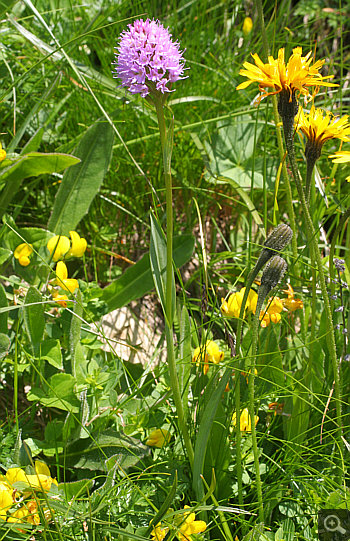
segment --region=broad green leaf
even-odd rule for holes
[[[58,369],[63,369],[60,341],[55,339],[47,339],[41,342],[40,349],[40,358],[48,361],[48,363]]]
[[[23,308],[25,325],[33,347],[35,350],[43,338],[45,326],[45,322],[43,298],[39,291],[35,288],[31,286],[28,290],[25,300],[25,307]]]
[[[94,485],[94,479],[81,479],[73,482],[65,482],[59,484],[59,489],[61,489],[65,496],[66,501],[70,501],[71,502],[73,498],[76,499],[82,496],[87,493],[90,494],[92,489]]]
[[[68,235],[70,230],[75,230],[77,225],[88,211],[92,201],[99,190],[106,174],[109,166],[112,154],[112,148],[114,137],[114,132],[111,126],[105,122],[97,122],[87,130],[73,153],[82,161],[65,172],[59,189],[57,193],[52,212],[48,225],[49,229],[57,234]]]
[[[0,314],[0,333],[4,333],[5,335],[8,331],[7,322],[8,317],[8,313],[6,311],[1,313]],[[0,284],[0,308],[4,308],[8,307],[8,303],[5,290],[2,284]]]
[[[151,231],[150,254],[150,261],[152,274],[154,283],[158,297],[162,306],[163,312],[170,326],[174,318],[175,306],[175,283],[173,270],[172,266],[171,297],[171,313],[167,313],[166,299],[167,295],[166,270],[167,272],[167,242],[163,232],[152,213],[151,214]]]
[[[31,401],[38,401],[44,406],[56,408],[74,413],[78,413],[80,405],[80,403],[74,392],[75,384],[75,379],[71,374],[59,373],[52,376],[49,381],[49,388],[47,393],[41,389],[37,388],[33,388],[27,395],[27,399]]]
[[[15,161],[7,160],[4,163],[5,167],[0,171],[0,186],[5,185],[0,195],[0,219],[3,216],[10,203],[20,187],[24,179],[38,176],[42,174],[50,174],[59,172],[73,165],[78,163],[79,160],[75,157],[67,154],[30,152],[31,153],[19,157],[13,160]]]
[[[0,247],[0,265],[1,265],[7,261],[11,256],[12,255],[12,251],[5,248]]]
[[[95,435],[93,433],[93,438],[80,440],[73,443],[67,450],[66,458],[68,463],[76,468],[80,468],[92,470],[110,470],[115,467],[124,470],[135,465],[142,457],[149,453],[149,449],[138,440],[124,434],[117,432],[112,429],[110,429]]]
[[[5,358],[8,353],[10,346],[10,340],[8,336],[6,334],[0,333],[0,359]]]
[[[154,284],[150,264],[149,254],[145,254],[136,264],[130,267],[124,272],[122,276],[113,282],[100,293],[99,297],[107,303],[109,311],[119,308],[126,305],[133,300],[140,298],[154,288]],[[191,235],[183,235],[178,237],[174,237],[173,246],[173,258],[175,266],[179,268],[189,260],[193,252],[194,246],[194,237]]]

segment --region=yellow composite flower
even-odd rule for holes
[[[350,151],[338,151],[333,154],[327,157],[331,158],[334,163],[346,163],[350,162]],[[350,181],[350,176],[349,176],[345,178],[349,183]]]
[[[160,522],[152,529],[151,535],[152,541],[162,541],[165,537],[169,531],[169,528],[167,527],[162,527]]]
[[[56,235],[48,240],[47,247],[54,262],[56,262],[64,258],[70,249],[71,244],[69,238],[65,236]]]
[[[146,442],[146,445],[161,448],[169,443],[171,438],[171,435],[169,431],[165,429],[155,429],[150,433]]]
[[[87,242],[85,238],[81,238],[78,233],[74,231],[70,231],[69,233],[71,238],[71,247],[67,254],[68,257],[82,257],[86,250],[87,246]]]
[[[224,352],[220,350],[218,346],[215,341],[208,340],[204,347],[202,346],[196,348],[193,354],[192,361],[198,365],[203,363],[203,370],[204,374],[207,374],[209,367],[209,363],[217,364],[224,359]]]
[[[242,303],[246,287],[244,287],[238,292],[230,295],[227,301],[222,298],[221,310],[223,314],[227,316],[232,317],[238,318],[240,313]],[[254,290],[250,289],[247,300],[246,305],[246,311],[255,313],[257,303],[258,295]]]
[[[181,518],[181,522],[178,527],[177,536],[180,541],[192,541],[192,534],[196,534],[201,533],[205,531],[207,526],[206,522],[199,520],[195,520],[195,512],[186,512]],[[190,509],[190,507],[185,504],[184,509]]]
[[[8,485],[2,482],[0,482],[0,520],[6,520],[7,513],[14,503],[12,494],[13,492],[9,487]]]
[[[2,147],[1,142],[0,144],[0,162],[4,160],[5,160],[6,156],[6,152]]]
[[[322,76],[319,71],[326,60],[319,60],[312,64],[312,52],[307,53],[306,56],[302,56],[302,47],[295,47],[287,63],[285,63],[285,52],[284,48],[279,50],[277,60],[269,55],[267,63],[263,63],[258,54],[251,54],[256,65],[246,62],[243,65],[245,69],[240,69],[240,74],[249,79],[237,86],[237,90],[244,89],[253,83],[259,83],[259,91],[263,93],[259,100],[268,95],[279,93],[283,91],[287,91],[291,101],[293,93],[297,92],[306,96],[310,95],[309,87],[315,87],[316,92],[319,86],[334,87],[339,85],[324,81],[333,76]],[[265,88],[273,90],[269,93]]]
[[[309,113],[304,113],[303,108],[299,107],[298,113],[295,119],[295,125],[297,130],[302,132],[307,137],[309,145],[311,145],[320,151],[324,143],[331,139],[338,139],[342,141],[350,141],[350,132],[349,115],[344,115],[343,117],[335,116],[329,111],[325,111],[312,105]]]
[[[242,31],[243,29],[243,34],[246,36],[248,36],[252,30],[253,26],[253,22],[251,18],[252,17],[245,17],[243,24]]]
[[[80,287],[77,280],[68,278],[68,271],[66,266],[63,261],[58,261],[56,268],[56,275],[55,284],[62,288],[62,289],[71,293],[75,293],[73,292]]]
[[[18,246],[17,246],[14,252],[14,256],[18,261],[20,265],[25,267],[29,265],[30,263],[30,257],[33,252],[33,246],[30,244],[26,243],[22,243]]]
[[[296,311],[298,309],[302,309],[303,307],[303,301],[294,297],[294,291],[291,285],[289,283],[288,285],[288,289],[283,291],[288,295],[287,299],[282,299],[283,306],[289,311],[292,312]]]
[[[246,408],[241,412],[240,419],[240,431],[243,432],[251,432],[252,426],[251,422],[251,418],[249,414],[248,408]],[[232,418],[232,423],[235,428],[236,425],[236,412],[234,412]],[[257,425],[259,418],[258,416],[254,416],[255,422],[255,426]]]
[[[281,313],[284,307],[283,301],[278,297],[274,297],[273,299],[268,301],[269,302],[267,310],[262,310],[259,317],[261,321],[261,327],[265,328],[271,323],[269,322],[275,323],[279,323],[281,320]]]

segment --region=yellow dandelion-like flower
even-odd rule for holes
[[[296,130],[300,131],[308,138],[308,145],[314,149],[314,151],[320,154],[323,144],[330,139],[338,139],[345,142],[350,141],[350,132],[349,115],[344,115],[343,117],[335,116],[329,111],[325,111],[321,109],[317,108],[313,105],[309,113],[304,113],[302,107],[299,107],[299,111],[295,121]]]
[[[284,48],[279,50],[277,60],[269,55],[267,63],[263,63],[258,54],[251,54],[256,65],[246,62],[243,65],[245,69],[240,69],[240,74],[249,79],[238,85],[237,90],[246,89],[251,83],[259,83],[259,89],[262,94],[259,101],[265,96],[273,94],[277,94],[283,91],[288,92],[291,102],[292,96],[295,92],[307,96],[310,94],[309,87],[315,87],[315,93],[320,86],[333,87],[338,86],[337,84],[326,82],[326,79],[332,78],[332,76],[322,76],[319,71],[326,60],[319,60],[312,64],[312,54],[310,51],[306,56],[302,56],[302,47],[295,47],[287,63],[285,63],[285,52]],[[271,89],[270,93],[265,89]]]
[[[336,153],[327,157],[331,158],[334,163],[346,163],[350,162],[350,151],[337,151],[339,152],[334,152]],[[349,176],[345,178],[349,183],[350,181],[350,176]]]

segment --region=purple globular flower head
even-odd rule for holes
[[[126,87],[132,94],[139,93],[144,97],[156,91],[163,93],[171,92],[170,84],[183,78],[184,66],[183,53],[179,49],[179,43],[171,40],[171,33],[157,20],[145,20],[140,19],[127,26],[130,28],[122,33],[117,50],[113,77],[122,79],[121,86]]]

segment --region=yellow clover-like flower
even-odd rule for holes
[[[162,541],[165,537],[169,531],[169,528],[167,527],[162,527],[161,523],[158,523],[153,529],[151,533],[151,535],[152,541]]]
[[[251,432],[252,426],[251,422],[251,418],[249,414],[248,408],[244,408],[240,416],[240,431],[243,432]],[[235,428],[236,425],[236,412],[234,412],[232,418],[232,423]],[[259,417],[254,415],[255,425],[256,426],[259,419]]]
[[[344,115],[343,117],[335,116],[329,111],[325,111],[312,105],[311,109],[309,113],[304,113],[303,108],[299,106],[299,111],[295,119],[296,130],[300,131],[307,137],[309,145],[312,145],[319,153],[325,142],[331,139],[338,139],[342,141],[350,141],[350,132],[349,115]]]
[[[253,22],[251,18],[252,17],[245,17],[243,24],[242,30],[244,35],[247,36],[251,33],[253,26]]]
[[[25,267],[29,265],[30,263],[30,257],[33,252],[33,246],[30,244],[24,243],[22,243],[18,246],[17,246],[14,252],[14,256],[18,261],[20,265]]]
[[[86,239],[80,237],[78,233],[74,231],[70,231],[70,240],[67,236],[61,235],[56,235],[48,240],[47,247],[54,262],[61,260],[66,257],[82,257],[85,252],[87,245]]]
[[[303,301],[294,297],[294,291],[291,285],[289,283],[288,285],[288,289],[283,291],[288,295],[288,299],[282,299],[282,302],[284,306],[288,311],[293,312],[297,310],[298,309],[302,309],[303,307]]]
[[[6,520],[7,513],[14,503],[12,494],[13,492],[8,485],[2,482],[0,482],[0,519],[2,520]]]
[[[178,527],[177,537],[181,541],[192,541],[191,535],[201,533],[205,531],[207,526],[206,522],[199,520],[195,520],[195,512],[186,512],[181,518],[181,522]],[[190,507],[185,504],[184,509],[190,509]]]
[[[80,287],[77,280],[68,278],[68,271],[66,266],[63,261],[58,261],[56,268],[56,275],[55,284],[62,288],[62,289],[71,293],[75,293],[73,292]]]
[[[221,310],[223,314],[227,316],[232,317],[238,318],[240,313],[242,303],[246,287],[244,287],[238,292],[230,295],[227,301],[222,298]],[[245,310],[255,313],[256,309],[257,302],[258,296],[254,290],[250,289],[247,301]]]
[[[245,69],[240,69],[240,74],[249,79],[238,85],[237,90],[244,89],[253,83],[259,83],[259,91],[263,93],[259,100],[268,95],[275,94],[285,91],[289,93],[290,99],[295,92],[308,96],[309,94],[309,87],[316,87],[316,92],[319,86],[334,87],[339,85],[324,81],[332,76],[323,77],[319,72],[325,61],[326,60],[319,60],[312,64],[312,52],[309,52],[306,56],[302,56],[302,47],[295,47],[287,63],[285,63],[285,52],[284,48],[279,50],[277,60],[269,55],[267,63],[263,63],[258,54],[251,54],[256,65],[246,62],[243,65]],[[267,92],[266,88],[271,89],[271,92]]]
[[[331,158],[334,163],[346,163],[350,162],[350,151],[338,151],[333,154],[327,157]],[[350,176],[349,176],[345,178],[349,183],[350,181]]]
[[[6,152],[2,147],[1,142],[0,144],[0,162],[4,160],[5,160],[6,156]]]
[[[69,233],[71,238],[71,247],[68,253],[67,254],[68,257],[82,257],[84,254],[86,250],[87,246],[87,242],[85,238],[81,238],[78,233],[74,231],[70,231]]]
[[[261,327],[265,328],[271,323],[269,322],[275,323],[279,323],[281,320],[281,313],[284,307],[283,301],[278,297],[274,297],[270,303],[269,299],[269,304],[267,310],[262,310],[259,317],[261,321]]]
[[[165,429],[155,429],[150,433],[146,442],[146,445],[161,448],[169,443],[171,438],[171,435],[169,431]]]
[[[54,262],[56,262],[64,258],[70,249],[70,242],[69,238],[65,236],[56,235],[48,240],[47,247]]]
[[[198,367],[199,363],[203,363],[203,370],[204,374],[207,374],[209,367],[209,363],[217,364],[224,359],[224,352],[220,350],[218,346],[215,341],[208,340],[203,348],[202,346],[196,348],[193,354],[192,360]]]

